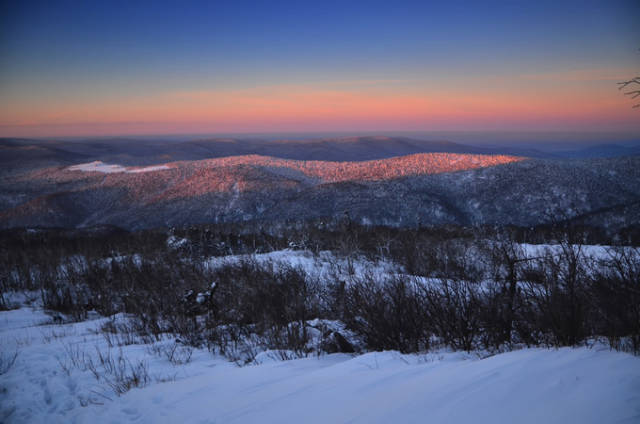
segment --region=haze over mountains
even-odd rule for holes
[[[0,164],[4,170],[43,167],[97,161],[133,166],[139,166],[186,160],[193,160],[253,154],[287,159],[337,161],[361,161],[432,152],[484,154],[504,154],[536,158],[558,158],[611,157],[640,154],[640,143],[627,145],[611,144],[601,144],[578,147],[567,144],[563,147],[545,148],[518,147],[518,144],[504,144],[490,147],[457,143],[441,140],[421,140],[404,137],[362,136],[296,140],[278,139],[274,140],[258,138],[218,138],[177,141],[158,139],[132,138],[97,139],[68,141],[16,139],[0,139]]]
[[[255,154],[286,159],[335,161],[360,161],[386,158],[419,153],[438,152],[491,154],[499,151],[444,141],[423,141],[400,137],[372,137],[331,138],[316,140],[279,140],[216,138],[178,142],[172,141],[137,139],[101,139],[82,141],[45,141],[21,139],[5,139],[0,142],[2,164],[9,167],[26,167],[30,161],[35,165],[47,164],[58,165],[99,160],[103,162],[127,165],[146,165],[170,162]]]
[[[111,224],[129,228],[141,228],[214,222],[303,220],[348,217],[362,223],[394,225],[461,225],[510,224],[528,226],[568,219],[591,225],[619,229],[640,221],[640,150],[634,147],[606,145],[556,153],[508,148],[492,149],[443,141],[423,141],[400,137],[374,136],[308,140],[213,139],[181,142],[121,139],[93,141],[42,141],[7,139],[0,141],[0,154],[3,176],[0,186],[0,225],[4,227],[27,226],[51,226],[72,227]]]

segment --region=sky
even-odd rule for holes
[[[0,0],[0,137],[101,136],[136,134],[168,134],[342,131],[563,131],[640,133],[640,110],[615,84],[640,74],[640,2],[636,0],[572,1],[383,1],[327,1],[259,2],[231,1],[177,2]]]

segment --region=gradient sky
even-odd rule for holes
[[[51,1],[5,0],[0,1],[0,136],[54,136],[293,131],[561,130],[640,132],[640,111],[617,89],[616,82],[640,74],[640,1],[580,1],[430,2],[375,1],[218,2]]]

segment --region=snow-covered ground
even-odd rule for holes
[[[396,352],[369,353],[357,356],[337,354],[286,361],[265,360],[259,365],[240,367],[205,350],[194,350],[187,364],[176,364],[189,358],[189,352],[178,349],[180,361],[170,362],[167,352],[176,342],[169,339],[156,343],[158,350],[149,345],[137,344],[110,347],[105,337],[97,330],[109,320],[98,317],[85,322],[72,324],[51,324],[51,318],[39,309],[24,306],[17,310],[0,312],[0,352],[5,359],[18,352],[16,362],[10,370],[0,377],[0,422],[5,423],[225,423],[391,423],[629,423],[640,422],[640,358],[607,349],[599,345],[591,348],[527,349],[497,355],[482,359],[473,354],[446,352],[404,356]],[[98,366],[104,376],[99,379],[84,364],[98,362],[99,353],[133,367],[141,364],[148,371],[149,381],[145,388],[133,388],[119,397],[110,385],[109,374]]]
[[[165,170],[170,169],[170,167],[166,165],[157,165],[155,166],[150,166],[138,168],[130,168],[125,172],[132,173],[139,173],[156,171],[161,170]]]
[[[400,272],[400,267],[390,262],[384,261],[370,261],[363,257],[356,257],[346,258],[338,256],[329,251],[322,251],[315,255],[311,251],[283,249],[266,253],[246,255],[232,255],[209,258],[205,264],[210,268],[217,268],[229,264],[233,265],[245,260],[255,261],[259,264],[271,263],[276,268],[283,265],[301,269],[309,276],[324,279],[330,276],[338,275],[346,280],[351,276],[362,276],[368,274],[374,274],[379,277],[391,276]]]
[[[167,165],[161,165],[142,167],[127,168],[117,164],[107,164],[100,161],[96,161],[87,163],[75,165],[68,167],[67,170],[72,171],[94,172],[109,173],[117,173],[121,172],[132,173],[138,173],[147,172],[170,169]]]
[[[579,249],[582,256],[593,259],[609,259],[616,249],[621,249],[630,254],[640,254],[640,250],[638,248],[630,247],[620,247],[616,248],[611,246],[601,245],[572,245],[573,249]],[[562,251],[562,246],[555,244],[530,244],[522,243],[520,246],[525,256],[533,258],[542,256],[549,251],[553,254],[560,254]]]

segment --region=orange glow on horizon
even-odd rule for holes
[[[106,132],[124,128],[144,127],[146,131],[166,131],[173,127],[180,132],[191,126],[212,130],[237,131],[246,128],[254,130],[270,130],[360,126],[414,127],[438,123],[452,126],[498,122],[557,122],[568,121],[580,123],[628,120],[637,116],[637,112],[631,110],[624,97],[614,90],[585,92],[578,89],[548,90],[517,92],[490,87],[483,91],[477,89],[467,92],[461,89],[450,90],[422,88],[406,89],[399,91],[372,87],[358,90],[328,89],[302,85],[281,85],[240,90],[196,91],[171,92],[101,101],[57,100],[41,101],[36,104],[23,103],[0,107],[0,136],[9,131],[28,133],[41,127],[42,131],[75,133],[77,129],[101,128]]]

